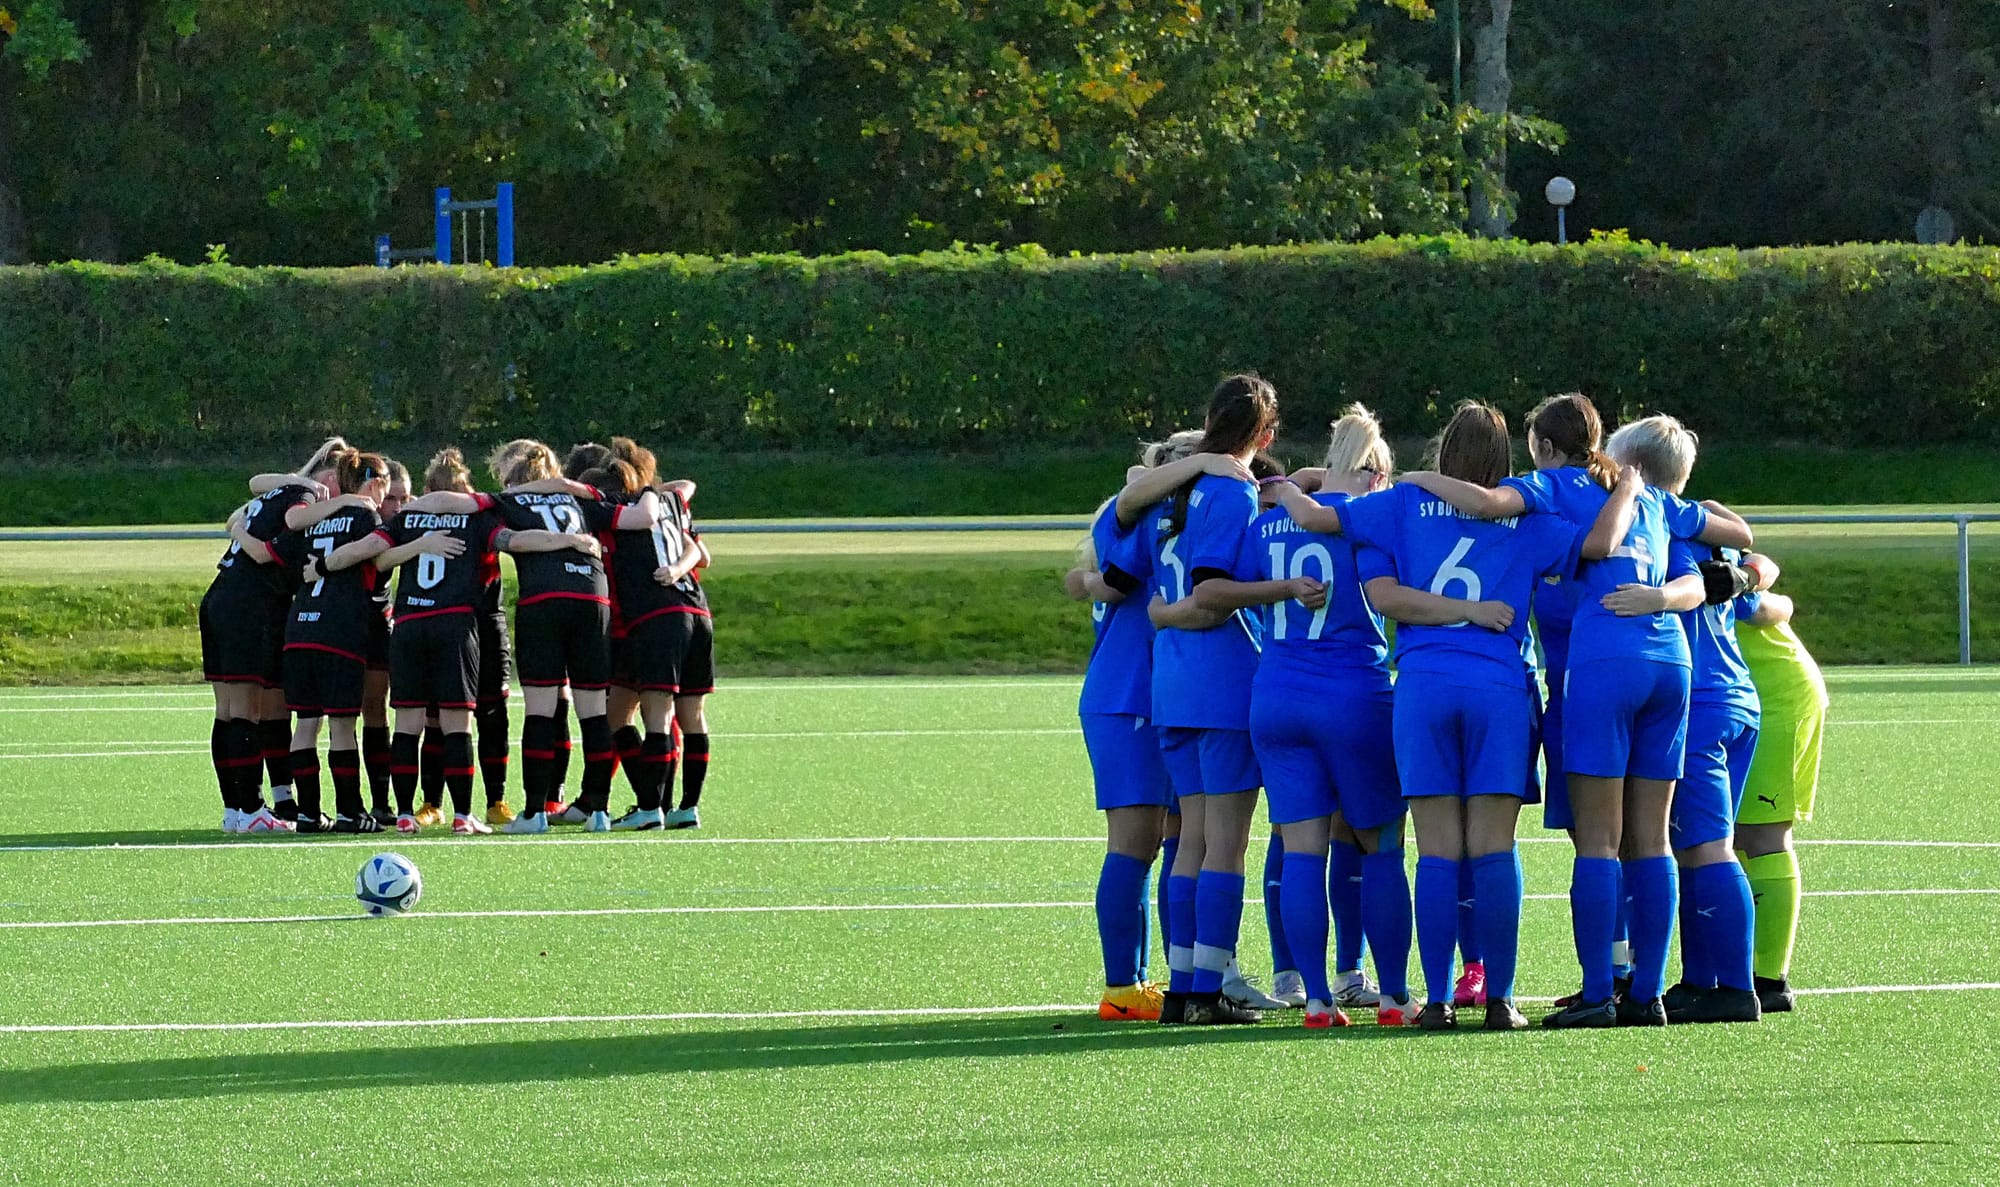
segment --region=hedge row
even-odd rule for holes
[[[1585,389],[1616,415],[1669,409],[1715,439],[1883,445],[1992,440],[2000,426],[2000,250],[1888,246],[1685,252],[1611,239],[1568,248],[1454,239],[1386,240],[1350,245],[1056,258],[1035,249],[841,257],[633,258],[597,267],[503,272],[479,268],[310,270],[77,264],[0,270],[0,452],[20,455],[110,450],[204,452],[296,443],[325,429],[435,439],[533,433],[569,441],[608,431],[728,447],[990,448],[1052,442],[1115,444],[1191,423],[1218,374],[1250,367],[1275,380],[1293,431],[1327,422],[1351,399],[1373,404],[1399,433],[1428,432],[1455,400],[1481,397],[1518,414],[1551,390]]]

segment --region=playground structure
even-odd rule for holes
[[[375,241],[375,265],[385,269],[402,262],[425,261],[441,264],[490,262],[499,267],[514,267],[514,187],[512,182],[500,182],[492,199],[468,201],[453,200],[451,187],[438,187],[434,192],[434,241],[430,247],[394,249],[389,233],[377,234]],[[488,212],[494,225],[493,250],[489,262],[487,232]],[[473,223],[476,223],[476,255]]]

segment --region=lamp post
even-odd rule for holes
[[[1555,176],[1545,186],[1544,197],[1556,209],[1558,229],[1558,245],[1567,244],[1566,229],[1566,209],[1575,200],[1576,192],[1575,184],[1567,177]]]

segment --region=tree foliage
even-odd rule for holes
[[[1943,207],[1966,237],[2000,240],[2000,6],[1971,0],[1659,0],[1462,0],[1468,93],[1453,104],[1449,27],[1424,0],[325,0],[0,0],[0,260],[200,258],[217,243],[239,262],[361,263],[376,231],[392,231],[401,245],[428,242],[431,186],[484,195],[500,179],[517,183],[523,260],[568,263],[631,252],[918,251],[962,242],[1104,250],[1261,244],[1462,229],[1544,236],[1552,227],[1535,194],[1556,170],[1580,184],[1573,222],[1691,246],[1907,238],[1920,209]]]

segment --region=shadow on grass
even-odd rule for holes
[[[1411,1041],[1415,1036],[1374,1027],[1357,1027],[1333,1037],[1284,1024],[1194,1030],[1100,1023],[1093,1019],[1033,1016],[831,1025],[807,1024],[792,1028],[758,1027],[592,1037],[546,1038],[435,1045],[383,1045],[344,1050],[253,1053],[117,1062],[85,1062],[49,1067],[0,1071],[0,1100],[19,1102],[110,1102],[430,1085],[475,1085],[558,1080],[593,1080],[677,1073],[895,1064],[909,1061],[1287,1042]]]
[[[168,845],[195,845],[219,847],[234,845],[294,845],[308,846],[321,841],[362,839],[359,834],[261,835],[228,835],[213,827],[202,828],[136,830],[114,829],[88,832],[0,833],[0,851],[28,849],[93,849],[111,846]],[[387,842],[399,836],[391,830],[383,834],[372,834]],[[447,830],[436,835],[449,835]]]

